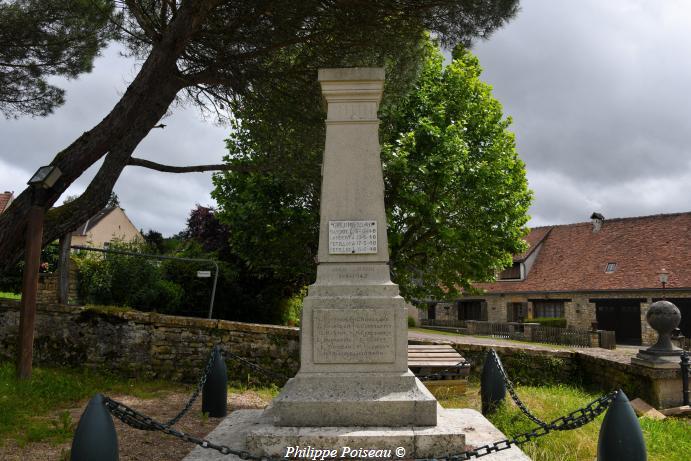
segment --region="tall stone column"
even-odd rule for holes
[[[379,122],[377,114],[384,86],[384,70],[379,68],[320,69],[319,80],[327,106],[326,137],[322,176],[319,249],[317,279],[304,301],[301,326],[301,367],[297,376],[288,382],[269,410],[275,424],[281,426],[432,426],[437,422],[437,404],[435,399],[407,368],[407,311],[397,286],[390,280],[386,217],[384,205],[384,187],[378,135]]]

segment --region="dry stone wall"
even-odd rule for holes
[[[108,370],[129,377],[193,382],[197,380],[213,346],[218,343],[222,349],[289,377],[294,375],[299,367],[299,332],[297,328],[182,317],[111,308],[50,305],[39,305],[36,320],[34,359],[37,365],[81,366]],[[19,316],[19,301],[0,300],[0,359],[11,360],[15,357]],[[268,382],[255,372],[226,356],[226,362],[231,380],[246,382],[251,374],[251,381]]]

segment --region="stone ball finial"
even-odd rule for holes
[[[646,319],[649,324],[658,334],[658,339],[657,343],[648,349],[648,352],[672,352],[678,349],[671,343],[671,334],[678,326],[681,320],[681,313],[677,306],[667,300],[655,301],[650,307],[646,315]]]

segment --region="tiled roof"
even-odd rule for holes
[[[116,208],[112,207],[110,208],[105,208],[100,211],[88,220],[75,231],[71,234],[76,236],[83,235],[87,235],[87,232],[94,227],[104,218],[111,212]]]
[[[7,192],[7,191],[3,193],[0,193],[0,213],[4,212],[4,211],[9,205],[12,200],[13,196],[13,192]]]
[[[660,288],[659,271],[664,268],[669,274],[668,288],[691,288],[691,212],[627,218],[605,219],[599,232],[593,232],[593,225],[589,222],[538,228],[532,230],[526,239],[529,243],[538,242],[524,255],[519,255],[513,260],[521,261],[542,242],[539,252],[531,269],[524,280],[476,284],[477,288],[482,288],[490,292],[520,292],[620,290]],[[608,263],[616,263],[616,269],[610,273],[605,273]]]
[[[538,227],[532,229],[530,233],[524,239],[528,245],[528,249],[524,252],[520,254],[514,255],[513,260],[517,262],[525,260],[538,246],[544,239],[549,233],[552,227]]]

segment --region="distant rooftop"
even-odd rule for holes
[[[524,254],[514,256],[514,261],[522,261],[540,247],[534,263],[523,280],[500,281],[475,285],[490,292],[502,293],[521,292],[622,290],[660,288],[659,273],[662,269],[669,273],[668,289],[691,288],[691,212],[609,219],[597,215],[597,222],[589,222],[533,228],[525,240],[531,246]]]
[[[10,204],[13,200],[14,196],[13,197],[13,192],[9,191],[4,191],[6,192],[0,193],[0,213],[4,212],[9,206]]]

